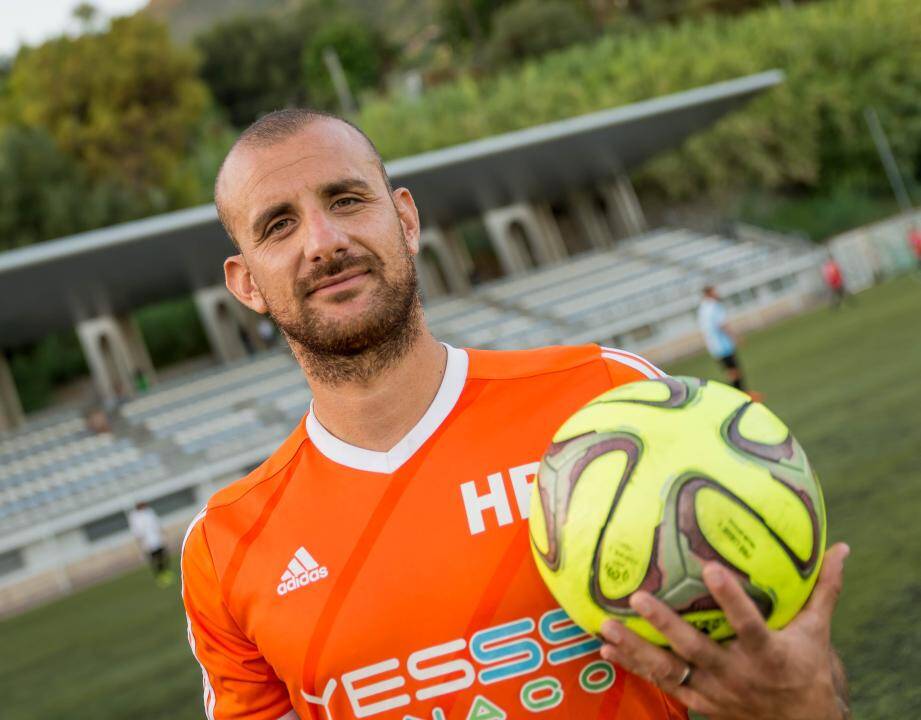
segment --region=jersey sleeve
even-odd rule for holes
[[[192,523],[183,542],[181,562],[182,578],[182,596],[187,618],[188,638],[192,652],[202,669],[205,715],[208,720],[277,720],[294,716],[287,690],[257,648],[241,631],[225,605],[203,527],[204,510]]]
[[[627,351],[600,346],[599,348],[601,356],[607,368],[612,381],[612,386],[615,387],[632,382],[665,377],[666,373],[645,358]]]

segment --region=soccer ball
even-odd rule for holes
[[[801,447],[774,413],[742,392],[722,384],[684,376],[625,384],[590,401],[563,424],[543,457],[532,497],[529,522],[532,549],[540,574],[563,609],[586,631],[597,634],[604,620],[613,617],[653,643],[667,645],[665,637],[629,607],[629,596],[640,588],[663,600],[698,629],[717,640],[732,636],[734,632],[702,581],[702,564],[716,559],[733,572],[773,629],[786,625],[804,605],[818,577],[826,539],[826,515],[820,485]]]

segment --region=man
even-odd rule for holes
[[[831,612],[841,579],[844,547],[830,549],[813,603],[787,631],[769,632],[734,580],[710,567],[708,581],[740,630],[740,642],[718,647],[643,593],[634,594],[635,607],[672,638],[677,654],[651,646],[614,623],[606,628],[606,646],[580,632],[558,608],[540,580],[530,556],[527,525],[529,486],[551,433],[580,405],[613,385],[662,375],[657,368],[633,354],[591,346],[508,353],[455,349],[437,342],[425,327],[412,259],[419,246],[419,217],[409,191],[391,188],[374,145],[358,130],[338,118],[289,109],[263,118],[243,134],[225,160],[215,188],[219,214],[240,252],[225,262],[227,286],[248,308],[270,314],[289,343],[313,390],[314,400],[304,420],[269,459],[247,477],[217,493],[190,526],[183,548],[183,591],[193,652],[203,668],[205,712],[212,720],[298,718],[462,719],[519,718],[541,711],[546,718],[669,719],[686,717],[684,708],[723,708],[712,717],[840,719],[843,678],[828,641]]]
[[[843,276],[840,265],[830,252],[822,267],[822,272],[823,278],[832,295],[832,301],[835,309],[839,309],[842,305],[847,296]]]
[[[921,270],[921,229],[917,225],[913,224],[908,234],[908,243],[910,251],[912,252],[917,262],[918,269]]]
[[[698,324],[703,335],[708,352],[715,359],[724,367],[728,383],[739,390],[746,391],[746,386],[736,354],[737,342],[728,324],[726,310],[721,302],[716,288],[710,284],[703,288],[703,299],[698,309]]]
[[[174,573],[169,570],[169,560],[164,541],[161,524],[154,510],[143,501],[137,503],[135,509],[128,513],[129,529],[142,550],[147,556],[158,585],[164,587],[172,584],[175,579]]]

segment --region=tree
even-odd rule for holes
[[[594,35],[592,22],[584,11],[570,0],[519,0],[498,10],[493,19],[493,28],[489,43],[489,54],[492,64],[497,65],[518,61],[589,39]]]
[[[207,89],[197,76],[194,53],[173,46],[163,25],[141,14],[114,20],[107,31],[73,38],[62,37],[22,51],[16,57],[6,85],[5,114],[11,123],[48,132],[60,150],[81,162],[92,180],[105,179],[125,184],[137,193],[163,184],[188,152],[208,101]]]
[[[202,56],[201,75],[218,103],[225,111],[231,123],[237,127],[244,127],[265,113],[273,110],[306,103],[307,97],[307,86],[302,73],[302,49],[305,39],[302,29],[298,24],[270,16],[241,17],[219,24],[196,38],[195,43]]]
[[[310,13],[306,6],[301,14],[302,18],[318,17],[321,21],[310,30],[302,55],[302,65],[312,102],[325,109],[337,109],[337,97],[330,73],[323,59],[323,53],[328,47],[336,51],[352,92],[356,94],[379,85],[392,53],[382,34],[350,11],[344,10],[330,14]]]
[[[125,187],[105,182],[92,184],[76,160],[59,151],[50,136],[43,130],[11,127],[0,133],[0,251],[66,235],[139,216],[144,210],[143,203]]]
[[[512,0],[440,0],[439,11],[439,20],[446,39],[451,42],[466,41],[471,41],[476,44],[489,35],[492,25],[493,15],[500,9],[509,4]]]

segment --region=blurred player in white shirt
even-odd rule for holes
[[[158,585],[165,586],[171,585],[175,578],[174,574],[169,568],[169,558],[165,545],[161,524],[154,510],[143,501],[137,503],[135,509],[128,513],[129,529],[143,551],[148,557]]]
[[[707,285],[703,290],[704,297],[698,309],[697,319],[709,354],[723,366],[729,385],[748,393],[737,356],[737,338],[728,325],[727,312],[719,297],[715,287]]]

